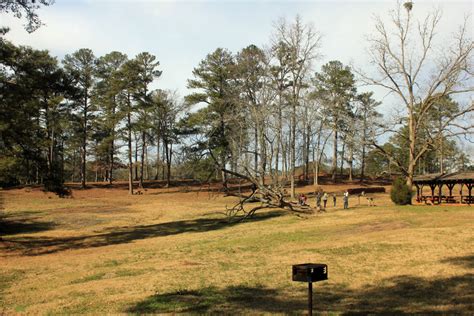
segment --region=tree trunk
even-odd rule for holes
[[[109,156],[110,161],[108,174],[109,184],[112,184],[113,180],[113,176],[114,162],[114,142],[112,138],[111,146],[110,157]]]
[[[148,146],[146,146],[145,153],[145,179],[150,180],[149,173],[149,168],[148,151]]]
[[[258,126],[256,123],[256,126],[254,128],[254,149],[255,150],[254,155],[254,168],[256,175],[258,172],[259,167],[258,160],[258,152],[259,148],[258,144],[259,140],[258,133]],[[263,160],[263,155],[262,158]]]
[[[334,137],[333,153],[332,162],[332,167],[331,171],[332,175],[332,180],[335,184],[336,182],[337,164],[337,148],[338,136],[338,132],[336,127],[335,125],[333,129]]]
[[[415,155],[416,134],[416,130],[414,118],[414,114],[412,108],[411,109],[410,107],[408,124],[409,128],[409,159],[407,171],[407,177],[406,182],[410,189],[412,188],[413,182],[413,177],[416,164]]]
[[[343,142],[341,154],[341,158],[340,173],[339,171],[340,176],[343,176],[343,168],[344,166],[345,152],[346,143],[345,136],[342,140]]]
[[[221,169],[225,169],[226,167],[226,152],[228,149],[228,147],[224,148],[223,149],[220,156],[221,164]],[[223,139],[226,139],[225,130],[225,121],[223,116],[221,113],[220,121],[220,125],[223,135],[222,134]],[[226,172],[222,171],[221,174],[223,187],[226,188],[227,188],[227,176]]]
[[[86,91],[84,106],[83,125],[83,137],[82,141],[81,162],[81,188],[85,189],[86,185],[86,155],[87,133],[87,115],[88,111],[87,110],[87,100],[88,96]]]
[[[288,180],[289,174],[289,170],[288,172],[289,167],[288,166],[289,157],[288,151],[289,141],[288,141],[284,139],[284,141],[282,145],[282,163],[283,173],[285,180]]]
[[[349,150],[349,181],[353,181],[353,151],[353,147],[354,146],[350,145]]]
[[[114,95],[113,99],[114,107],[113,105],[112,111],[114,123],[114,126],[112,127],[111,134],[112,138],[111,141],[110,156],[109,175],[108,173],[109,180],[109,184],[112,184],[113,180],[114,159],[115,143],[114,145],[115,137],[115,110],[116,98]]]
[[[132,146],[132,138],[131,117],[131,105],[130,94],[128,94],[128,105],[129,107],[127,115],[128,140],[128,180],[129,194],[133,196],[133,173]]]
[[[134,180],[137,181],[138,181],[138,144],[139,140],[135,133],[134,132],[135,144],[135,165],[134,169],[135,173]]]
[[[305,166],[305,176],[304,178],[307,182],[309,179],[309,168],[310,170],[309,163],[310,148],[311,134],[311,128],[310,124],[307,124],[306,139],[306,145],[305,152],[306,152],[304,164]]]
[[[280,174],[279,165],[280,155],[283,150],[283,146],[282,127],[282,99],[281,92],[280,90],[279,97],[278,119],[277,134],[277,146],[275,156],[275,165],[276,175],[275,179],[278,185],[279,181],[279,172]],[[282,164],[283,166],[283,161]]]
[[[440,137],[439,135],[440,141],[439,139],[440,161],[440,173],[443,174],[444,172],[444,161],[443,140],[442,125],[442,121],[439,121],[439,131]]]
[[[365,177],[365,170],[366,148],[366,144],[365,146],[366,141],[365,130],[364,133],[364,138],[362,144],[361,164],[361,170],[360,177],[360,181],[363,182]]]
[[[73,152],[72,163],[72,167],[71,182],[74,182],[75,180],[76,163],[76,151],[74,148]]]
[[[169,144],[169,150],[168,148],[168,144],[166,143],[165,142],[166,152],[167,171],[167,176],[166,181],[167,181],[166,185],[168,188],[171,184],[171,169],[172,151],[172,144]]]
[[[319,154],[314,146],[313,147],[313,185],[316,187],[318,185],[319,179],[318,172],[319,174],[319,163],[317,162],[317,158],[319,155]],[[319,139],[319,136],[318,137]]]
[[[314,175],[313,184],[315,187],[319,185],[319,176],[320,162],[322,154],[320,153],[321,141],[321,137],[323,128],[323,124],[321,121],[319,128],[316,147],[313,146],[313,161]]]
[[[165,178],[165,167],[164,163],[166,158],[165,159],[166,154],[165,151],[166,149],[165,142],[163,139],[162,154],[162,170],[161,179],[164,180]]]
[[[221,171],[222,184],[224,188],[227,188],[227,174],[223,171]],[[221,167],[222,165],[224,169],[226,165],[225,153],[222,153],[220,158],[221,162]]]
[[[144,172],[145,155],[146,145],[146,133],[144,130],[142,133],[142,145],[141,156],[140,171],[139,184],[140,188],[143,188]]]
[[[296,151],[296,104],[293,100],[292,105],[291,125],[290,146],[290,176],[291,198],[295,199],[296,194],[295,193],[295,179]]]
[[[158,180],[159,176],[160,156],[160,140],[159,135],[157,132],[156,139],[157,144],[156,155],[156,160],[155,164],[156,168],[155,180]]]
[[[263,122],[259,121],[258,124],[259,133],[258,133],[260,145],[260,149],[261,157],[259,163],[259,167],[260,181],[261,185],[265,185],[265,175],[266,171],[267,155],[263,126]],[[270,162],[271,164],[271,159]]]

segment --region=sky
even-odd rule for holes
[[[204,1],[112,0],[56,0],[52,6],[42,8],[37,12],[45,25],[31,34],[25,31],[23,25],[25,21],[4,13],[0,14],[0,26],[9,26],[11,31],[5,37],[17,45],[28,45],[38,49],[46,49],[60,59],[80,48],[91,48],[98,57],[115,50],[125,53],[130,57],[146,50],[158,58],[163,74],[155,84],[156,88],[175,90],[182,96],[187,95],[186,80],[192,77],[192,71],[205,56],[220,47],[236,52],[251,44],[262,46],[269,45],[275,21],[282,17],[292,21],[298,13],[305,23],[310,23],[322,36],[321,57],[314,66],[316,71],[325,63],[331,60],[339,60],[345,64],[351,64],[371,72],[367,56],[368,45],[366,38],[374,29],[374,15],[386,16],[389,10],[395,8],[397,0],[360,1],[356,0],[314,1]],[[441,1],[415,0],[412,14],[421,17],[436,8],[440,8],[444,14],[438,29],[440,40],[448,39],[458,27],[464,16],[474,14],[474,1]],[[389,113],[395,101],[385,98],[384,92],[376,89],[376,97],[383,101],[382,112]],[[472,20],[468,28],[472,39],[473,27]]]

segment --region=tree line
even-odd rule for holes
[[[41,51],[26,47],[18,47],[3,39],[1,43],[2,65],[1,79],[2,111],[1,146],[2,150],[1,179],[2,184],[43,183],[47,189],[55,191],[61,188],[64,181],[80,181],[82,188],[92,178],[113,182],[115,170],[127,167],[131,181],[136,180],[143,187],[145,158],[151,145],[159,145],[170,157],[172,132],[178,104],[171,91],[150,90],[151,83],[161,75],[156,57],[144,51],[130,60],[125,54],[115,51],[97,58],[90,49],[80,49],[64,58],[61,64],[46,51]],[[122,157],[119,149],[123,146],[127,147],[127,157]]]
[[[130,193],[149,179],[164,179],[169,186],[173,177],[207,180],[218,178],[226,188],[229,176],[243,176],[261,186],[270,185],[283,188],[288,184],[293,198],[297,181],[318,183],[322,170],[335,182],[342,174],[351,180],[397,172],[405,176],[409,185],[414,174],[469,168],[469,158],[459,147],[456,137],[469,137],[473,130],[472,117],[473,107],[472,100],[458,102],[453,97],[458,94],[472,96],[472,40],[467,36],[465,24],[454,39],[454,44],[440,56],[436,55],[434,39],[439,16],[438,11],[431,14],[418,26],[412,21],[410,8],[399,5],[391,14],[391,21],[376,20],[376,31],[370,41],[372,45],[370,57],[376,71],[370,74],[336,60],[327,62],[316,72],[316,65],[321,59],[321,35],[298,16],[293,21],[277,20],[269,44],[261,47],[250,45],[235,53],[221,47],[211,52],[195,67],[187,85],[191,93],[181,98],[174,92],[151,88],[162,73],[156,56],[144,51],[133,58],[116,51],[97,58],[91,49],[80,49],[59,61],[48,52],[13,44],[2,37],[0,49],[1,140],[0,181],[2,186],[20,184],[41,183],[49,190],[62,192],[64,181],[80,182],[82,187],[89,181],[128,179]],[[392,117],[382,117],[378,109],[381,104],[369,90],[359,91],[362,84],[378,85],[395,96],[400,103],[400,111]]]

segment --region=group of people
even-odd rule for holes
[[[321,191],[317,191],[316,194],[316,206],[318,210],[325,209],[326,209],[327,205],[327,203],[330,198],[329,194],[326,192]],[[343,195],[343,203],[344,209],[348,209],[348,205],[349,195],[348,191],[346,190]],[[299,205],[303,206],[308,204],[307,203],[307,198],[305,194],[300,194],[298,200]],[[333,206],[336,207],[337,200],[337,196],[335,192],[332,195]]]
[[[323,208],[324,210],[327,206],[327,202],[329,198],[329,194],[326,192],[325,192],[320,191],[316,192],[316,207],[319,209],[321,209],[321,201],[323,204]],[[332,195],[333,203],[334,207],[336,206],[337,198],[336,194],[334,192]]]

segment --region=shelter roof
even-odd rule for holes
[[[452,182],[465,183],[470,182],[470,183],[474,182],[474,172],[470,171],[471,172],[457,172],[441,174],[441,173],[424,174],[424,175],[415,176],[413,180],[414,183],[435,183]]]

